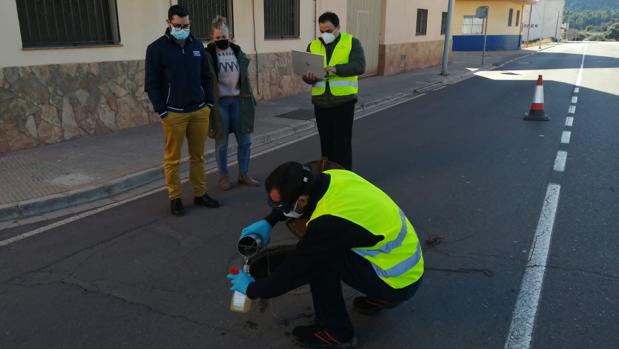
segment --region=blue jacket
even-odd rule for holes
[[[145,65],[145,89],[153,105],[154,109],[162,118],[166,116],[168,111],[184,113],[191,112],[202,108],[207,105],[212,106],[214,103],[212,77],[203,44],[199,40],[195,40],[191,34],[186,40],[184,46],[180,46],[169,34],[169,28],[165,34],[147,47]]]

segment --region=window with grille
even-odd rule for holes
[[[462,28],[462,33],[465,34],[483,34],[483,19],[475,17],[476,16],[464,16]]]
[[[510,27],[512,26],[513,14],[513,9],[510,8],[509,10],[508,19],[508,26]]]
[[[20,0],[16,1],[23,48],[54,47],[65,47],[118,44],[120,39],[116,4],[116,0]]]
[[[447,17],[448,13],[446,12],[442,12],[441,27],[441,35],[443,35],[446,33]]]
[[[426,9],[417,9],[417,16],[416,31],[416,35],[426,35],[427,31],[428,10]]]
[[[191,32],[194,37],[200,40],[206,41],[210,40],[210,34],[212,20],[219,15],[225,17],[230,31],[230,37],[233,37],[232,0],[179,0],[178,3],[186,8],[189,13],[191,24]]]
[[[300,27],[299,23],[300,11],[300,0],[264,0],[264,13],[265,35],[265,39],[277,39],[298,38],[300,35]]]

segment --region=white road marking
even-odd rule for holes
[[[566,118],[565,126],[570,127],[572,127],[573,126],[574,118],[569,116],[567,117]]]
[[[509,331],[505,345],[505,349],[530,349],[537,313],[539,307],[552,236],[559,200],[561,187],[559,184],[549,183],[535,234],[530,251],[529,257],[516,303]],[[568,153],[564,151],[558,151],[554,165],[554,171],[564,172]],[[578,94],[582,80],[585,59],[588,45],[585,44],[576,86],[573,93]],[[564,131],[562,135],[562,143],[565,139],[568,143],[572,132]],[[566,120],[566,125],[571,127],[574,118],[570,116]],[[575,114],[576,106],[572,105],[570,109],[570,114]]]
[[[165,186],[148,191],[130,198],[126,199],[69,217],[24,233],[0,241],[0,247],[6,246],[25,239],[38,235],[59,227],[79,220],[143,198],[161,191],[166,190]],[[355,120],[361,119],[377,113],[397,106],[424,96],[427,94],[423,93],[415,96],[402,99],[386,106],[379,107],[368,112],[362,111],[355,118]],[[272,146],[265,150],[257,152],[250,157],[253,158],[263,155],[314,136],[318,134],[317,129],[308,134],[297,138],[292,141],[282,143],[282,144]],[[217,171],[216,167],[206,171],[207,174]],[[238,162],[232,160],[228,165],[233,165]],[[189,180],[187,177],[180,182],[185,183]]]
[[[578,88],[580,87],[575,87],[573,92],[574,94],[578,94],[580,89]]]
[[[587,52],[588,46],[586,43],[584,48],[582,58],[580,67],[579,72],[577,77],[576,86],[579,87],[581,86],[584,68],[584,65]]]
[[[575,114],[576,110],[576,105],[570,105],[569,110],[568,108],[568,113],[571,114]]]
[[[577,96],[573,96],[571,100],[572,105],[573,104],[577,104],[578,100],[578,97]]]
[[[559,184],[550,183],[548,186],[542,209],[535,234],[532,244],[527,264],[513,314],[512,320],[505,345],[505,349],[526,349],[530,347],[534,326],[543,286],[544,277],[559,200],[561,188]]]
[[[554,164],[554,171],[559,172],[563,172],[565,171],[567,156],[568,153],[565,151],[561,151],[561,150],[557,152],[557,153]]]
[[[563,131],[561,139],[561,143],[564,144],[568,144],[570,143],[571,135],[571,131]]]

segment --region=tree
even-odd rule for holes
[[[615,23],[609,27],[606,33],[606,38],[608,39],[615,40],[619,40],[619,22],[617,23]]]

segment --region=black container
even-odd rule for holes
[[[251,276],[258,280],[265,278],[271,274],[285,261],[287,257],[291,255],[295,249],[297,245],[281,245],[279,246],[270,247],[262,250],[248,260]]]

